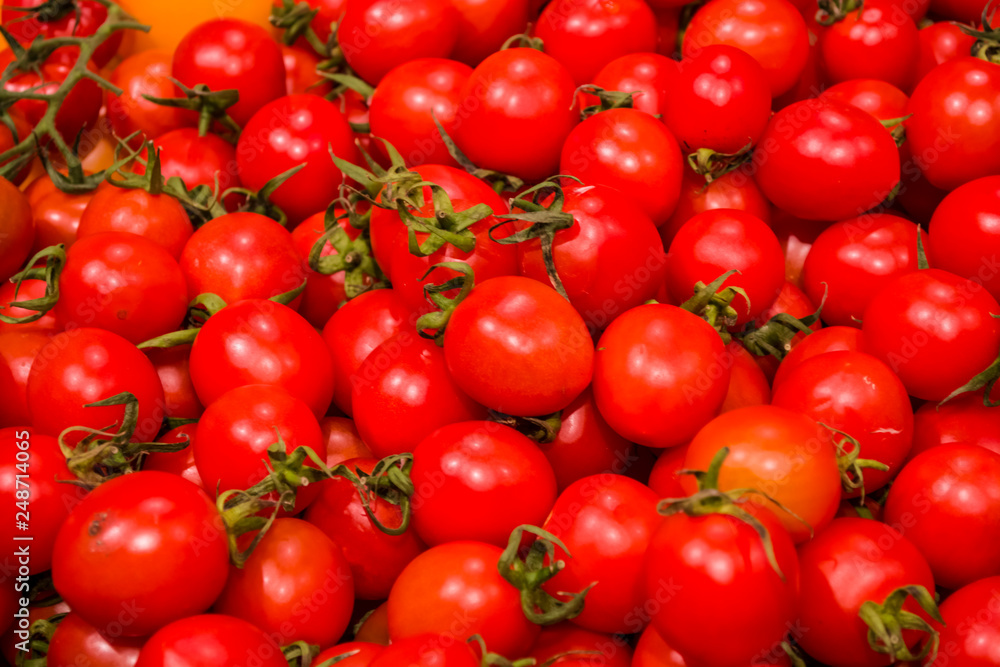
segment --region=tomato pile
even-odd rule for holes
[[[0,654],[11,667],[591,667],[1000,667],[1000,339],[1000,32],[979,0],[271,0],[238,7],[134,0],[9,0],[2,9],[0,122]]]

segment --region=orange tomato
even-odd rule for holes
[[[235,18],[249,21],[264,27],[269,27],[268,19],[273,0],[173,0],[169,2],[148,0],[118,0],[120,5],[136,19],[153,27],[148,34],[130,31],[119,53],[124,56],[134,53],[155,48],[173,51],[183,36],[195,26],[206,21],[219,18]]]

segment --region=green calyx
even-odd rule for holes
[[[443,346],[443,342],[445,330],[452,314],[459,304],[470,294],[475,284],[475,278],[473,270],[469,264],[459,261],[436,263],[420,278],[424,281],[435,270],[439,268],[450,269],[457,272],[461,275],[439,284],[426,283],[423,289],[425,298],[434,304],[439,310],[422,315],[416,322],[417,330],[421,336],[435,341],[439,346]],[[456,289],[460,290],[455,297],[447,297],[446,293]]]
[[[350,197],[339,199],[331,204],[326,211],[324,221],[324,233],[314,244],[310,250],[309,265],[312,270],[325,275],[330,275],[340,272],[345,273],[345,293],[348,300],[355,298],[364,292],[388,286],[386,278],[374,259],[371,249],[369,229],[370,209],[363,214],[358,213],[354,202]],[[353,240],[340,225],[340,220],[347,217],[352,227],[361,231]],[[328,244],[337,252],[324,256],[322,255]]]
[[[586,107],[581,112],[581,118],[585,119],[603,111],[622,108],[634,108],[634,96],[642,91],[625,92],[621,91],[610,91],[592,84],[586,84],[577,88],[576,92],[589,94],[598,97],[598,104]]]
[[[52,616],[47,619],[39,619],[32,623],[28,631],[29,635],[27,641],[28,651],[18,651],[15,661],[16,667],[44,667],[48,664],[46,656],[53,636],[60,623],[65,617],[67,613],[60,613]]]
[[[451,157],[468,173],[490,184],[496,193],[511,192],[519,190],[524,186],[523,180],[515,176],[477,167],[460,149],[432,112],[432,116],[442,139]],[[515,39],[521,36],[516,36],[510,39]]]
[[[888,595],[882,604],[869,600],[862,604],[858,615],[868,626],[867,638],[871,649],[878,653],[890,656],[893,661],[921,661],[929,657],[925,664],[932,663],[936,657],[939,645],[939,633],[923,618],[917,614],[902,609],[903,605],[910,596],[937,622],[944,624],[934,597],[922,586],[913,585],[899,588]],[[914,655],[904,641],[902,633],[906,630],[920,631],[930,635],[930,641],[924,643],[922,649]]]
[[[520,417],[489,410],[489,420],[513,428],[538,444],[547,444],[553,442],[557,436],[562,424],[561,411],[548,415],[533,417]]]
[[[787,313],[778,313],[758,328],[753,322],[748,322],[738,337],[746,349],[756,356],[765,356],[770,355],[780,361],[792,350],[791,342],[798,334],[809,335],[813,332],[812,325],[819,321],[826,299],[827,290],[825,286],[824,297],[817,309],[811,314],[802,318],[796,318]]]
[[[730,276],[741,273],[734,269],[726,272],[707,285],[701,282],[695,284],[694,295],[684,302],[680,307],[704,319],[719,332],[726,344],[733,338],[726,329],[736,325],[739,315],[732,303],[736,296],[741,296],[746,303],[748,312],[750,307],[750,299],[742,288],[735,286],[721,287]]]
[[[865,494],[864,477],[863,473],[864,469],[873,469],[887,472],[890,468],[885,464],[877,460],[860,458],[860,444],[853,436],[820,422],[819,425],[831,432],[832,435],[841,437],[834,439],[834,444],[837,450],[837,458],[843,490],[849,494],[860,489],[860,503],[864,502]]]
[[[332,666],[358,654],[361,649],[355,649],[341,654],[312,666],[313,667],[332,667]],[[307,667],[304,664],[303,667]]]
[[[956,24],[964,33],[978,39],[969,51],[971,56],[1000,65],[1000,32],[993,24],[997,8],[993,3],[987,3],[981,16],[982,29],[978,30],[971,26],[960,24]]]
[[[964,385],[955,390],[940,402],[937,407],[940,407],[958,396],[966,393],[983,391],[983,402],[986,407],[996,407],[1000,406],[1000,401],[993,401],[990,397],[994,386],[1000,378],[1000,355],[988,367],[976,375]]]
[[[213,124],[217,123],[229,133],[224,137],[234,143],[241,130],[239,126],[226,111],[239,101],[239,91],[235,89],[212,91],[206,84],[198,84],[193,88],[188,87],[176,79],[171,78],[172,83],[185,95],[181,98],[161,98],[144,94],[142,98],[161,106],[190,110],[196,112],[199,116],[198,128],[200,137],[207,135]]]
[[[863,0],[819,0],[819,7],[815,16],[815,20],[819,24],[826,27],[833,25],[847,17],[851,12],[863,10]]]
[[[467,641],[468,644],[475,644],[478,648],[481,657],[480,667],[532,667],[538,662],[533,658],[528,658],[512,661],[498,654],[489,652],[484,639],[478,633],[470,637]]]
[[[22,324],[36,321],[54,308],[60,296],[59,279],[66,262],[65,246],[60,244],[48,247],[35,254],[27,263],[27,268],[11,277],[11,281],[15,283],[15,297],[9,306],[35,311],[29,315],[13,317],[0,313],[0,321],[10,324]],[[17,302],[17,295],[24,280],[36,280],[45,280],[46,286],[44,295],[37,298]]]
[[[688,166],[697,174],[703,176],[708,184],[735,170],[751,160],[753,152],[753,143],[748,143],[736,153],[730,154],[719,153],[710,149],[702,148],[692,153],[688,154],[687,159]]]

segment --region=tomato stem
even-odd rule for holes
[[[934,597],[922,586],[913,585],[899,588],[890,593],[881,605],[873,601],[864,601],[859,611],[859,617],[869,626],[867,634],[869,645],[875,652],[891,656],[892,660],[909,661],[921,661],[928,657],[927,664],[934,662],[939,646],[939,633],[921,616],[902,609],[904,602],[911,596],[935,620],[944,625]],[[924,644],[920,651],[914,655],[903,639],[904,630],[914,630],[924,632],[930,635],[930,642]]]

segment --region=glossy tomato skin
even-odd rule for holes
[[[40,351],[49,341],[49,332],[42,330],[34,330],[0,329],[0,372],[8,381],[4,383],[4,400],[0,405],[0,427],[22,425],[31,423],[27,400],[27,383],[31,368]]]
[[[473,540],[505,547],[512,531],[519,525],[540,525],[544,520],[556,499],[556,478],[550,465],[533,441],[510,427],[487,421],[472,421],[451,424],[436,430],[419,443],[414,450],[414,461],[410,476],[417,490],[412,499],[414,528],[421,539],[431,546],[462,540]],[[471,513],[460,520],[455,514],[464,510]]]
[[[313,214],[324,211],[337,195],[343,175],[330,158],[330,152],[352,163],[361,163],[361,158],[353,142],[353,134],[345,116],[334,103],[316,95],[300,94],[280,97],[263,105],[247,122],[238,142],[236,152],[241,182],[248,188],[258,191],[271,179],[304,162],[304,167],[275,190],[270,199],[288,216],[289,225],[294,226]]]
[[[660,232],[665,248],[669,248],[670,244],[683,224],[699,213],[714,209],[735,209],[747,212],[769,224],[771,220],[771,206],[762,193],[751,175],[744,170],[738,169],[728,173],[706,184],[704,178],[685,165],[678,203],[669,220],[660,227]]]
[[[593,387],[594,397],[601,414],[613,429],[628,440],[651,447],[669,447],[685,443],[712,418],[723,402],[729,382],[730,368],[724,363],[725,347],[717,332],[702,319],[677,307],[663,304],[637,306],[616,319],[600,338],[594,366]],[[676,349],[685,349],[685,355],[676,355]]]
[[[207,406],[231,389],[250,384],[265,384],[279,386],[306,403],[318,419],[325,414],[330,405],[335,385],[330,354],[320,335],[297,313],[287,306],[263,299],[248,299],[226,307],[211,317],[202,328],[192,347],[190,365],[192,381],[202,403]]]
[[[867,642],[868,627],[858,615],[861,605],[868,600],[881,604],[891,592],[902,586],[919,585],[934,593],[934,579],[926,561],[913,544],[892,527],[873,520],[856,518],[839,518],[799,550],[801,580],[800,611],[799,619],[804,627],[815,628],[815,632],[804,633],[798,642],[811,655],[834,667],[877,667],[890,664],[888,656],[874,652]],[[911,599],[904,604],[905,610],[927,617]],[[908,646],[913,646],[921,635],[907,631],[903,636]]]
[[[225,530],[213,501],[198,487],[174,475],[152,471],[134,473],[105,482],[77,505],[60,529],[56,542],[52,573],[54,584],[71,607],[87,622],[110,633],[119,628],[123,636],[146,636],[173,621],[205,611],[221,592],[227,578],[228,552]]]
[[[301,640],[324,648],[333,645],[347,628],[354,601],[353,574],[338,545],[318,528],[301,519],[281,518],[275,520],[242,568],[231,566],[226,586],[213,606],[213,611],[250,621],[284,645]]]
[[[169,431],[160,437],[156,442],[169,443],[187,443],[187,448],[174,452],[155,452],[148,455],[143,461],[143,470],[153,470],[175,474],[210,492],[215,491],[206,488],[198,471],[195,460],[193,443],[197,429],[197,423],[189,423],[177,427]]]
[[[78,227],[82,214],[93,195],[88,193],[70,195],[59,191],[47,175],[34,180],[25,190],[25,194],[31,207],[31,213],[35,229],[34,242],[30,252],[35,253],[51,245],[62,244],[68,248],[76,241]]]
[[[1000,110],[1000,66],[972,57],[959,57],[941,64],[926,75],[912,92],[907,112],[913,115],[904,123],[911,151],[928,181],[939,189],[950,190],[981,177],[1000,174],[1000,132],[994,123],[983,122],[985,118],[993,118]],[[960,107],[951,106],[954,99],[963,101]]]
[[[41,350],[31,368],[27,383],[27,402],[33,425],[41,433],[57,437],[66,427],[81,425],[104,430],[109,424],[121,423],[123,406],[82,407],[87,404],[106,399],[126,391],[131,392],[139,402],[138,421],[134,436],[137,441],[148,442],[158,433],[163,417],[163,390],[153,364],[134,345],[120,336],[106,330],[83,327],[55,335]]]
[[[824,328],[814,334],[809,335],[786,356],[779,366],[773,380],[772,385],[775,391],[796,368],[810,358],[829,352],[849,350],[854,351],[863,351],[863,338],[860,330],[853,327],[834,326]]]
[[[609,667],[631,667],[632,650],[627,642],[622,638],[605,633],[586,630],[568,622],[564,622],[543,628],[529,656],[533,658],[540,664],[564,654],[574,652],[578,653],[564,656],[553,664],[569,667],[587,667],[594,662]]]
[[[285,75],[283,57],[279,46],[262,27],[238,19],[220,18],[202,23],[190,30],[177,46],[172,63],[172,76],[188,87],[206,83],[211,90],[239,89],[239,101],[226,111],[243,128],[253,115],[267,103],[285,94]]]
[[[126,232],[145,237],[163,247],[176,260],[180,258],[183,247],[194,231],[189,217],[181,204],[174,198],[165,194],[153,194],[141,189],[122,189],[102,186],[98,188],[82,213],[76,236],[81,239],[104,232]]]
[[[181,179],[189,190],[202,184],[214,192],[217,181],[220,194],[230,188],[241,186],[235,148],[219,136],[209,133],[203,137],[199,136],[197,129],[184,127],[164,133],[154,139],[155,147],[160,150],[161,170],[164,180],[175,176]],[[139,174],[145,173],[141,165],[133,165],[132,169]],[[229,206],[229,199],[224,201]]]
[[[93,129],[97,124],[103,96],[100,88],[92,79],[84,78],[77,83],[66,96],[55,117],[55,128],[69,145],[73,145],[77,135],[86,128]],[[14,93],[30,91],[41,94],[53,94],[69,73],[72,64],[50,60],[40,65],[38,71],[15,71],[3,86],[7,91]],[[35,99],[21,99],[9,107],[21,113],[29,125],[33,127],[40,121],[47,108],[46,102]],[[14,59],[10,49],[0,53],[0,67],[6,69]],[[93,65],[87,65],[91,72],[95,71]]]
[[[979,445],[1000,455],[1000,414],[983,404],[982,395],[978,392],[959,396],[940,407],[932,402],[925,403],[915,412],[915,436],[910,458],[939,445],[958,443]]]
[[[580,123],[568,136],[562,148],[559,172],[580,178],[585,185],[603,185],[617,190],[634,201],[658,227],[670,217],[676,205],[680,194],[683,164],[679,145],[669,130],[647,113],[634,109],[612,109],[597,114]]]
[[[478,667],[481,663],[480,659],[468,644],[457,640],[451,633],[425,633],[394,641],[373,659],[367,667]]]
[[[659,498],[680,498],[687,497],[687,492],[681,487],[680,480],[682,476],[678,473],[684,469],[684,461],[686,457],[687,445],[682,445],[664,450],[655,461],[648,480],[648,485]]]
[[[190,359],[191,345],[181,345],[168,348],[148,348],[143,351],[153,364],[159,377],[164,393],[164,409],[168,417],[187,419],[196,419],[205,409],[197,395],[190,374]]]
[[[665,518],[653,535],[646,556],[642,574],[650,610],[654,601],[658,603],[651,625],[669,645],[685,655],[687,660],[697,664],[728,665],[748,664],[781,640],[796,617],[799,567],[793,542],[776,518],[760,507],[753,511],[770,534],[777,563],[784,576],[783,580],[767,560],[761,538],[748,524],[729,516],[713,514],[692,518],[681,512]],[[754,614],[731,619],[727,626],[725,642],[710,642],[704,626],[714,615],[713,600],[744,599],[744,595],[759,601]]]
[[[720,409],[720,414],[744,407],[769,404],[771,400],[771,388],[766,374],[753,355],[738,341],[733,340],[726,345],[727,361],[731,366],[731,375],[726,397]]]
[[[405,0],[394,2],[387,0],[362,0],[347,3],[337,31],[338,42],[348,64],[363,79],[373,85],[378,85],[384,76],[396,66],[420,58],[445,58],[450,55],[457,39],[458,13],[451,4],[442,0]]]
[[[357,370],[352,387],[352,406],[356,425],[362,438],[376,457],[413,451],[417,444],[436,429],[451,423],[485,418],[486,410],[461,390],[447,369],[444,352],[434,343],[408,331],[403,331],[384,342],[372,351]]]
[[[172,130],[195,125],[198,118],[190,111],[159,105],[146,99],[144,95],[161,98],[175,98],[179,93],[171,80],[172,54],[162,50],[150,50],[131,55],[116,66],[109,78],[110,82],[123,90],[122,94],[116,96],[110,91],[105,92],[107,117],[118,136],[124,139],[137,131],[143,133],[133,141],[137,143],[144,139],[154,139]]]
[[[822,232],[812,245],[803,266],[802,280],[805,291],[815,303],[820,303],[826,295],[821,317],[828,324],[842,326],[859,326],[866,307],[876,292],[895,278],[918,269],[917,234],[920,227],[905,219],[891,214],[871,213],[835,223]],[[927,234],[921,230],[924,246],[928,246]]]
[[[820,42],[827,79],[833,83],[869,78],[886,81],[901,89],[908,90],[913,78],[919,47],[918,30],[912,19],[897,9],[887,0],[870,0],[861,11],[850,13],[824,31]]]
[[[543,526],[565,544],[571,557],[557,547],[557,557],[566,561],[566,568],[543,586],[550,594],[582,590],[593,582],[598,582],[587,594],[587,602],[582,613],[570,621],[574,624],[592,631],[607,633],[635,633],[644,626],[647,620],[639,611],[647,600],[642,575],[642,563],[652,536],[663,519],[656,511],[658,496],[646,485],[621,475],[605,473],[584,478],[573,483],[560,494]]]
[[[940,611],[945,623],[943,628],[937,622],[932,623],[939,632],[942,649],[935,660],[926,662],[927,667],[943,667],[948,664],[957,667],[990,667],[996,664],[995,647],[1000,644],[1000,619],[995,612],[996,606],[996,593],[1000,584],[1000,577],[989,577],[970,584],[949,595],[940,606]]]
[[[356,640],[336,645],[321,652],[314,660],[314,664],[322,665],[324,661],[349,654],[351,657],[344,658],[336,663],[344,667],[369,667],[374,659],[383,652],[384,647],[373,643]]]
[[[865,469],[863,473],[863,493],[871,493],[885,485],[899,471],[907,457],[913,441],[913,412],[905,387],[888,366],[874,357],[860,352],[840,351],[820,355],[806,361],[788,375],[775,393],[772,404],[802,412],[818,422],[851,435],[860,442],[860,458],[876,460],[888,466],[890,470]],[[844,495],[857,496],[862,495],[862,488]]]
[[[980,579],[1000,574],[1000,527],[1000,455],[974,444],[949,443],[935,447],[911,459],[899,474],[890,491],[885,507],[885,521],[899,530],[912,542],[927,560],[937,584],[947,589],[954,590]]]
[[[454,136],[461,104],[461,89],[471,74],[473,69],[464,63],[442,58],[424,58],[403,63],[393,69],[382,79],[370,101],[370,122],[372,134],[391,143],[404,158],[409,166],[427,164],[458,165],[450,155],[434,122],[435,118],[450,136]]]
[[[328,416],[321,419],[320,425],[324,440],[327,444],[327,467],[333,467],[348,460],[358,458],[372,458],[371,452],[361,439],[353,420],[343,417]]]
[[[919,82],[933,69],[944,62],[969,55],[975,42],[976,38],[963,32],[960,26],[948,21],[938,21],[922,27],[918,33],[919,49],[914,81]]]
[[[14,0],[3,7],[2,20],[5,27],[18,43],[27,48],[35,38],[48,39],[62,37],[91,37],[107,19],[108,12],[106,7],[93,0],[83,0],[54,20],[41,20],[37,14],[28,15],[14,8],[37,8],[43,4],[43,0]],[[103,67],[113,58],[121,45],[125,31],[119,30],[112,33],[92,54],[91,61],[98,67]],[[76,62],[79,52],[79,48],[68,46],[56,50],[51,59],[71,65]]]
[[[456,43],[450,57],[474,67],[487,57],[500,49],[506,40],[515,35],[525,33],[530,19],[534,14],[529,15],[529,0],[505,0],[501,2],[494,0],[453,0],[452,4],[458,12],[458,30]]]
[[[479,167],[511,174],[530,182],[538,182],[555,173],[559,165],[560,152],[565,139],[579,120],[579,112],[575,103],[575,86],[571,74],[554,58],[531,48],[512,48],[490,55],[475,69],[462,90],[463,105],[479,101],[456,130],[454,140],[471,161]],[[519,148],[530,145],[530,151]]]
[[[551,3],[542,11],[534,32],[544,43],[546,52],[564,65],[569,71],[578,85],[589,83],[602,67],[617,57],[632,53],[655,51],[657,38],[656,18],[651,8],[640,0],[616,0],[612,2],[601,2],[597,0],[567,0],[557,3]]]
[[[900,158],[892,137],[876,119],[858,108],[837,101],[822,99],[799,102],[786,107],[773,116],[759,144],[769,155],[760,163],[756,176],[757,183],[771,202],[792,214],[808,220],[846,219],[859,215],[881,203],[900,180]],[[836,146],[844,149],[838,161],[832,162],[823,157]]]
[[[866,111],[880,120],[889,120],[901,118],[906,115],[906,108],[909,98],[901,89],[885,81],[877,79],[866,79],[862,78],[849,80],[833,85],[823,91],[822,98],[838,100]]]
[[[71,612],[60,621],[51,639],[46,657],[46,664],[52,667],[74,667],[81,664],[98,665],[102,667],[134,667],[146,638],[111,636],[105,634],[85,621],[77,614]]]
[[[728,447],[730,452],[720,470],[719,489],[724,490],[755,488],[768,494],[802,519],[796,518],[770,501],[762,499],[761,504],[776,515],[797,544],[808,540],[812,533],[819,534],[834,517],[841,497],[840,476],[835,450],[828,432],[806,415],[779,406],[754,406],[726,413],[709,422],[697,435],[688,447],[684,468],[688,470],[707,470],[711,460],[722,447]],[[680,484],[690,494],[698,487],[693,476],[683,476]]]
[[[477,285],[453,312],[445,333],[444,352],[448,369],[456,384],[473,399],[491,409],[517,416],[547,415],[564,408],[590,384],[593,360],[593,342],[580,315],[552,288],[525,277],[511,276],[492,279]]]
[[[863,334],[865,351],[885,361],[901,379],[910,395],[927,400],[940,401],[991,364],[1000,345],[1000,324],[991,314],[1000,312],[1000,304],[980,286],[966,279],[938,269],[929,269],[903,275],[888,284],[873,297],[864,314]]]
[[[29,256],[35,239],[35,228],[32,217],[32,209],[28,200],[15,185],[5,179],[0,179],[0,196],[3,206],[0,216],[0,274],[0,280],[4,280],[22,269]]]
[[[687,667],[683,657],[678,652],[667,645],[654,626],[650,625],[641,634],[636,645],[633,660],[631,667]]]
[[[663,110],[663,121],[687,153],[703,148],[721,153],[732,154],[756,143],[766,127],[771,111],[771,92],[765,72],[753,57],[737,47],[724,44],[713,44],[698,51],[680,63],[673,94],[666,98]]]
[[[239,667],[286,667],[287,663],[278,646],[264,631],[242,619],[216,614],[205,614],[181,619],[165,627],[148,639],[141,652],[135,667],[171,667],[178,664],[187,667],[213,667],[224,664]]]
[[[241,212],[221,216],[210,221],[196,231],[185,245],[179,262],[187,280],[189,299],[207,292],[216,294],[229,304],[245,299],[268,298],[293,290],[305,280],[305,268],[297,252],[289,232],[275,221],[255,213]]]
[[[592,79],[593,85],[611,91],[633,92],[633,108],[640,110],[652,115],[660,114],[669,98],[677,66],[676,61],[658,53],[646,53],[626,54],[608,62]],[[587,94],[585,105],[598,104],[598,99]]]
[[[478,632],[486,642],[489,650],[504,655],[523,655],[529,650],[539,633],[539,627],[526,618],[521,608],[519,591],[502,578],[496,569],[502,552],[500,547],[473,541],[457,541],[433,547],[412,561],[396,580],[388,600],[389,630],[393,643],[427,633],[448,633],[457,644]],[[463,619],[456,630],[456,618]]]

